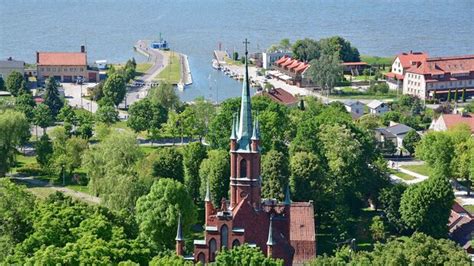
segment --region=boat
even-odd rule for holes
[[[177,84],[177,88],[181,91],[183,91],[185,87],[185,84],[182,82],[180,82]]]
[[[212,62],[212,67],[217,70],[221,70],[221,67],[217,60],[213,59]]]

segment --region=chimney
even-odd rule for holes
[[[81,53],[85,53],[85,45],[81,45],[80,48]]]
[[[410,50],[410,54],[413,54],[413,52],[414,51]]]

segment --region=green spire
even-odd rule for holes
[[[232,126],[232,132],[230,138],[232,140],[233,140],[237,139],[236,130],[236,114],[233,115]]]
[[[175,240],[177,241],[181,241],[185,240],[183,238],[182,228],[181,219],[181,212],[179,215],[178,221],[177,234]]]
[[[258,140],[260,139],[259,124],[258,117],[257,117],[254,123],[252,138],[250,139],[254,140]]]
[[[250,140],[252,129],[252,123],[250,91],[249,81],[248,74],[248,50],[247,46],[249,42],[248,42],[246,38],[244,42],[245,46],[245,68],[244,79],[243,83],[241,100],[240,117],[239,127],[238,138],[239,149],[246,150],[250,150]]]
[[[289,184],[287,184],[285,194],[284,205],[291,205],[290,190]]]
[[[268,233],[267,246],[272,246],[276,244],[276,243],[273,238],[273,229],[272,231],[273,224],[272,226],[273,220],[273,213],[270,218],[269,230]]]
[[[206,185],[206,189],[205,202],[209,202],[211,201],[210,188],[209,184],[209,180],[207,179]]]

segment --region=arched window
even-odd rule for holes
[[[242,159],[240,162],[240,177],[243,178],[243,177],[247,177],[247,163],[245,159]]]
[[[234,247],[240,246],[240,241],[237,239],[235,239],[232,243],[232,248],[236,248]]]
[[[214,261],[217,248],[217,244],[215,239],[213,237],[209,242],[209,260],[210,262]]]
[[[198,261],[203,265],[205,265],[206,261],[205,262],[205,257],[204,253],[200,252],[202,253],[199,253],[198,257]]]
[[[223,225],[221,228],[221,249],[225,247],[227,248],[228,242],[228,229],[227,225]]]

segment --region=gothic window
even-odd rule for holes
[[[200,252],[202,253],[199,253],[198,257],[198,261],[201,262],[202,265],[205,265],[206,261],[205,262],[205,257],[204,253]]]
[[[217,250],[217,244],[215,239],[213,237],[209,242],[209,261],[214,261],[215,257],[215,254]]]
[[[232,248],[236,248],[234,247],[240,246],[240,241],[237,239],[235,239],[232,243]]]
[[[242,159],[240,162],[240,177],[243,178],[243,177],[247,177],[247,163],[245,159]]]
[[[227,248],[228,238],[228,229],[227,225],[223,225],[221,228],[221,249],[225,247],[226,248]]]

